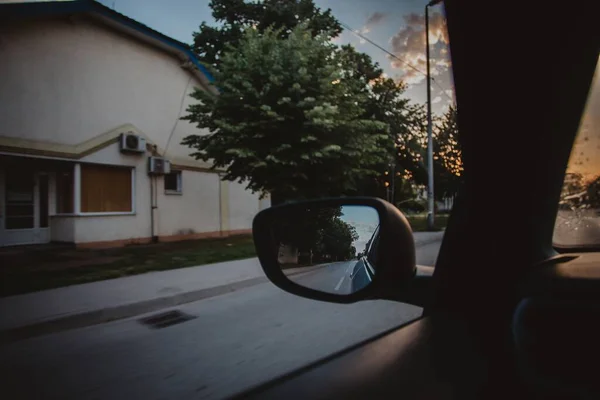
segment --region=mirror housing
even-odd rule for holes
[[[348,197],[344,198],[323,199],[303,201],[274,206],[258,213],[255,217],[253,223],[253,237],[259,260],[266,275],[275,285],[286,291],[300,296],[318,300],[339,303],[351,303],[362,300],[371,299],[378,299],[399,300],[402,292],[415,278],[417,270],[415,260],[415,244],[411,228],[407,220],[399,210],[391,204],[378,198],[362,197]],[[324,292],[299,285],[285,275],[278,261],[278,252],[279,244],[273,233],[274,226],[285,216],[304,211],[308,208],[314,209],[346,206],[367,206],[376,210],[379,217],[379,241],[377,273],[373,277],[372,282],[362,289],[350,294],[337,294]]]

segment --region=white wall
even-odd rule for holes
[[[77,217],[53,216],[50,219],[50,240],[57,242],[67,242],[71,243],[75,242],[75,221]]]
[[[182,175],[182,195],[164,193],[164,178],[158,178],[158,230],[159,236],[165,236],[209,232],[218,232],[220,228],[219,178],[216,173],[211,173],[183,170]]]
[[[259,196],[249,191],[245,190],[245,184],[240,184],[236,182],[229,182],[229,228],[232,230],[240,230],[251,229],[253,218],[259,210]]]
[[[200,83],[181,67],[181,62],[171,55],[85,18],[38,20],[34,22],[5,23],[0,34],[0,88],[0,136],[12,137],[72,145],[85,141],[125,123],[132,123],[161,148],[165,147],[173,125],[178,124],[166,153],[171,157],[187,157],[191,150],[180,145],[181,139],[189,134],[202,132],[179,118],[193,99],[188,96]],[[182,97],[185,102],[180,110]]]

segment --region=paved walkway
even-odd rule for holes
[[[172,298],[177,295],[195,292],[264,276],[257,258],[165,271],[155,272],[115,279],[65,287],[8,297],[0,299],[0,331],[16,328],[103,309],[111,309],[152,300]]]
[[[112,320],[129,317],[214,296],[267,281],[257,258],[248,259],[151,273],[48,290],[3,298],[0,299],[0,342],[10,341],[20,338],[96,324]],[[417,232],[415,236],[416,247],[441,240],[444,232]]]

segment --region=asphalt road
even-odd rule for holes
[[[416,249],[416,262],[418,265],[429,266],[434,266],[436,262],[439,250],[441,243],[441,241],[434,242],[418,246]]]
[[[581,210],[573,211],[559,210],[557,217],[553,237],[553,242],[559,245],[567,246],[596,245],[600,242],[600,210],[595,209]]]
[[[331,293],[344,295],[352,292],[351,278],[350,276],[358,260],[351,260],[349,261],[335,262],[323,266],[305,273],[298,274],[289,277],[294,281],[300,285],[314,289]]]
[[[321,266],[304,273],[290,276],[290,279],[303,286],[330,293],[343,295],[351,293],[361,287],[368,282],[364,266],[361,261],[354,260],[331,263]],[[417,264],[429,266],[435,265],[436,260],[440,245],[440,241],[427,244],[417,247],[416,254]],[[355,289],[353,289],[352,282],[355,282]]]
[[[347,305],[329,304],[301,298],[285,293],[270,283],[264,283],[231,293],[180,306],[179,310],[195,318],[185,322],[160,329],[154,329],[141,324],[136,318],[33,338],[0,347],[0,370],[3,398],[18,399],[134,399],[216,399],[230,396],[250,387],[291,371],[418,317],[421,309],[409,305],[384,301],[370,301]],[[347,272],[348,264],[340,263],[321,275],[306,275],[306,279],[317,279],[320,285],[327,278],[327,285],[335,290],[337,274]],[[428,251],[437,251],[436,247],[430,247]]]

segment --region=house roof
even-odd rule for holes
[[[188,66],[193,66],[190,70],[205,84],[213,83],[214,79],[205,66],[201,64],[187,44],[180,42],[157,31],[135,20],[113,10],[93,0],[75,0],[69,1],[33,2],[0,4],[0,20],[4,19],[8,20],[65,16],[88,15],[102,23],[172,54],[177,57]]]

